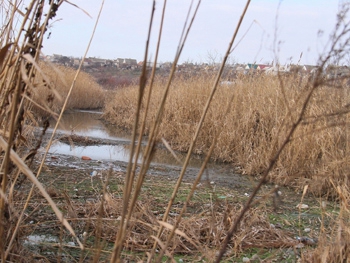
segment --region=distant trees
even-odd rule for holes
[[[73,61],[71,60],[72,59],[66,56],[60,56],[60,58],[59,56],[55,62],[66,66],[71,66],[73,63]]]

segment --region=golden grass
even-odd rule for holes
[[[181,194],[184,166],[176,185],[158,185],[162,192],[169,192],[154,200],[145,190],[145,179],[155,148],[153,137],[148,141],[146,160],[139,167],[130,160],[125,174],[119,174],[110,169],[102,187],[84,185],[80,197],[75,190],[77,174],[82,173],[83,181],[95,183],[84,171],[60,169],[65,174],[63,189],[74,188],[71,192],[60,193],[58,173],[52,173],[53,177],[45,177],[49,186],[45,187],[37,178],[45,166],[46,156],[42,158],[39,170],[32,164],[43,139],[36,139],[33,148],[28,142],[32,139],[26,129],[39,112],[32,112],[32,105],[52,114],[63,108],[59,96],[64,100],[71,86],[75,85],[67,108],[95,108],[103,106],[104,94],[88,75],[81,75],[75,82],[75,71],[38,62],[40,50],[49,22],[55,15],[62,1],[50,1],[50,8],[42,1],[31,1],[23,11],[10,4],[6,13],[9,20],[1,34],[0,67],[0,129],[2,142],[0,184],[0,249],[1,262],[27,262],[39,259],[45,261],[49,245],[39,252],[26,250],[22,241],[29,233],[48,229],[49,234],[54,233],[61,237],[54,246],[59,248],[50,261],[77,261],[79,256],[68,252],[69,245],[80,252],[80,263],[85,261],[85,251],[92,254],[91,262],[98,262],[103,249],[103,241],[114,241],[113,251],[108,251],[111,262],[122,262],[126,250],[132,252],[144,251],[143,260],[147,257],[160,262],[164,253],[170,261],[175,253],[199,252],[204,259],[220,261],[223,255],[236,257],[245,247],[270,248],[295,245],[296,241],[285,228],[273,228],[269,220],[266,196],[276,193],[275,189],[260,199],[257,195],[267,175],[275,182],[301,187],[307,184],[301,200],[306,200],[306,189],[317,193],[334,192],[341,206],[339,217],[336,211],[322,211],[324,216],[329,214],[337,216],[333,229],[321,229],[320,240],[315,251],[301,257],[306,262],[349,262],[349,217],[348,160],[348,118],[349,92],[343,87],[319,85],[322,80],[319,74],[316,79],[301,79],[296,76],[247,76],[239,78],[234,86],[213,86],[214,78],[209,76],[169,79],[172,84],[168,95],[163,91],[168,85],[159,79],[154,82],[145,132],[149,135],[152,125],[159,141],[162,137],[176,150],[187,151],[196,140],[193,153],[209,153],[212,142],[217,142],[212,158],[239,166],[243,174],[262,175],[260,181],[249,197],[230,204],[228,200],[215,202],[205,200],[200,214],[193,212],[194,190],[198,191],[196,182],[181,196],[185,201],[173,202]],[[138,91],[136,87],[121,90],[107,103],[105,116],[108,120],[128,129],[139,129],[146,103],[140,103],[147,77],[144,67]],[[330,50],[320,62],[322,70],[333,57],[339,58],[348,52],[348,25],[343,18],[349,9],[345,6],[339,15]],[[177,63],[195,14],[184,31],[174,63]],[[228,57],[234,40],[250,1],[248,1],[224,58]],[[208,101],[210,107],[203,126],[197,124]],[[126,177],[122,184],[108,182],[114,176]],[[41,192],[39,197],[27,178],[34,182]],[[234,99],[230,111],[225,111],[232,94]],[[132,149],[136,148],[137,134],[133,132]],[[80,239],[73,245],[65,243],[75,237]],[[199,179],[207,163],[204,163],[195,180]],[[193,135],[197,130],[201,132],[198,139]],[[110,188],[117,185],[118,190],[111,192]],[[86,251],[81,249],[81,243],[87,247]],[[175,217],[168,212],[175,209]],[[221,70],[214,81],[220,79]],[[213,99],[206,99],[216,92]],[[164,115],[155,112],[162,113],[165,100]],[[145,61],[148,56],[146,47]]]
[[[64,69],[60,73],[57,67],[46,68],[44,64],[39,62],[40,50],[50,20],[54,18],[59,7],[64,2],[50,1],[49,6],[43,1],[29,1],[27,7],[15,1],[6,6],[2,11],[8,19],[3,26],[0,37],[0,123],[1,154],[0,158],[1,162],[0,185],[0,254],[1,262],[27,262],[30,258],[22,258],[23,246],[20,241],[23,232],[21,228],[26,214],[26,210],[36,186],[55,212],[58,220],[76,238],[74,230],[66,220],[39,180],[40,170],[33,172],[33,160],[42,143],[42,136],[47,132],[48,122],[44,122],[42,133],[39,137],[34,139],[28,127],[37,125],[36,119],[40,117],[36,112],[32,113],[33,106],[39,109],[48,116],[62,109],[62,102],[57,102],[59,98],[64,99],[69,96],[67,90],[77,84],[76,99],[70,102],[69,107],[82,108],[94,108],[103,106],[104,92],[91,78],[86,75],[77,80],[75,71]],[[22,195],[16,188],[25,181],[27,185],[31,185],[31,189],[27,195]],[[20,179],[24,175],[31,181],[32,185],[24,179]],[[77,242],[83,247],[77,237]],[[34,141],[33,145],[29,141]]]
[[[214,97],[194,151],[196,153],[207,153],[216,130],[222,129],[212,156],[215,160],[232,163],[240,167],[243,174],[258,175],[266,169],[272,156],[281,145],[286,132],[295,120],[301,110],[303,98],[308,90],[307,80],[300,81],[293,76],[282,77],[282,84],[278,77],[261,76],[239,78],[233,86],[220,86]],[[350,94],[345,87],[336,89],[332,87],[322,86],[316,90],[309,105],[302,125],[298,128],[291,141],[280,157],[270,177],[276,183],[303,185],[311,183],[312,191],[322,192],[330,188],[330,179],[344,183],[348,182],[346,170],[349,153],[346,137],[346,119],[349,114],[338,114],[350,98]],[[164,137],[175,150],[187,151],[191,137],[194,132],[210,90],[212,80],[204,76],[189,78],[177,78],[172,84],[158,138]],[[109,121],[128,129],[132,127],[137,91],[137,87],[117,90],[113,100],[105,106],[105,116]],[[154,117],[162,92],[163,84],[160,80],[155,83],[146,130],[146,135]],[[228,115],[224,117],[224,110],[232,93],[234,96],[233,105]],[[221,118],[225,118],[224,127],[218,126],[218,122]]]
[[[338,218],[334,221],[334,225],[331,229],[331,233],[327,233],[327,229],[323,228],[321,230],[319,244],[317,248],[311,253],[303,253],[303,262],[308,263],[328,262],[331,263],[346,262],[346,263],[350,262],[350,231],[349,227],[350,213],[350,208],[349,204],[350,196],[349,185],[344,185],[342,186],[338,186],[336,189],[340,199],[340,210]]]
[[[54,112],[59,112],[62,108],[63,104],[75,77],[76,69],[71,68],[59,65],[42,62],[40,65],[43,75],[37,76],[36,80],[39,85],[32,89],[33,93],[33,100],[42,107],[45,108],[49,107]],[[67,104],[66,110],[73,109],[94,109],[103,107],[105,100],[105,92],[99,84],[88,73],[80,72],[76,81],[69,100]],[[43,76],[50,81],[49,83],[43,82]],[[55,98],[51,96],[58,94]]]

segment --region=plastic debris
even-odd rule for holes
[[[307,209],[310,207],[306,204],[298,204],[296,207],[300,209]]]
[[[296,237],[297,240],[301,243],[305,245],[312,246],[316,245],[318,241],[317,239],[309,238],[310,237],[306,237],[302,236],[304,237]]]

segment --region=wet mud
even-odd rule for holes
[[[64,114],[62,122],[59,126],[58,130],[55,134],[54,141],[46,157],[45,164],[58,169],[61,167],[82,170],[88,170],[95,171],[112,169],[118,172],[126,172],[127,166],[129,161],[130,135],[115,127],[106,125],[101,118],[101,113],[92,111],[75,111]],[[253,184],[252,179],[246,176],[239,174],[233,165],[224,163],[210,162],[207,167],[202,177],[201,181],[207,183],[214,184],[247,191],[252,188]],[[157,149],[147,174],[154,176],[160,176],[175,179],[179,178],[182,168],[182,164],[177,161],[168,150],[160,146]],[[197,155],[193,155],[185,172],[184,179],[193,181],[198,175],[203,160],[202,156]],[[47,132],[45,136],[43,145],[38,156],[38,161],[42,159],[49,139],[53,131],[54,123],[51,123],[51,127]],[[182,162],[185,158],[185,153],[177,153],[178,157]],[[140,167],[142,160],[142,155],[138,159],[138,167]],[[145,146],[147,142],[145,137],[140,145]]]

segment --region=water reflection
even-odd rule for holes
[[[68,155],[74,156],[80,158],[83,156],[87,156],[95,160],[107,160],[128,162],[130,153],[130,144],[116,145],[104,145],[82,146],[77,146],[65,144],[66,143],[57,142],[50,147],[50,152],[53,153]],[[154,164],[164,164],[178,166],[182,165],[182,163],[179,164],[176,160],[167,150],[163,149],[157,149],[153,157],[152,162]],[[200,159],[191,159],[189,165],[192,167],[200,167],[201,163],[202,163]],[[183,163],[185,156],[179,153],[178,157]],[[138,163],[142,163],[142,156],[139,156]]]
[[[109,139],[126,140],[130,140],[130,135],[124,131],[119,129],[111,125],[108,125],[101,121],[102,112],[94,111],[70,111],[63,114],[62,118],[58,127],[60,132],[67,132],[73,134],[97,138]],[[50,128],[53,129],[56,123],[55,120],[50,120]]]
[[[50,149],[50,153],[55,153],[75,156],[80,158],[83,156],[87,156],[95,160],[115,160],[120,161],[127,162],[129,158],[129,152],[127,148],[130,148],[123,145],[106,145],[84,146],[79,146],[69,145],[64,143],[56,142]],[[138,159],[141,161],[141,158]]]
[[[118,142],[124,142],[116,145],[104,145],[82,146],[78,146],[57,142],[51,146],[50,151],[52,153],[70,155],[78,157],[87,156],[95,160],[112,160],[128,162],[130,153],[130,144],[125,142],[130,142],[130,135],[116,128],[116,127],[107,125],[100,120],[102,112],[82,111],[72,111],[64,114],[61,122],[59,126],[60,131],[66,133],[89,137],[114,140]],[[167,149],[158,148],[155,152],[152,163],[172,165],[180,166],[180,165]],[[192,158],[189,165],[193,167],[200,167],[201,163],[200,159]],[[178,158],[183,162],[185,155],[181,154],[178,154]],[[54,121],[51,121],[51,129],[55,125]],[[142,157],[138,157],[138,162],[142,162]]]

